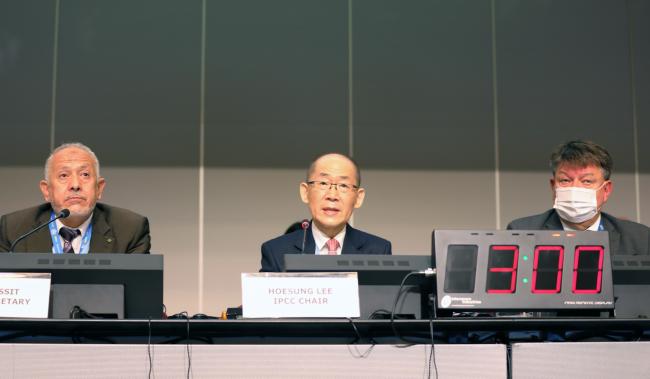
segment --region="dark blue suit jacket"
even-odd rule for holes
[[[303,230],[299,230],[291,233],[286,234],[266,242],[261,246],[262,259],[261,260],[261,272],[279,272],[284,271],[284,254],[302,254]],[[353,228],[347,224],[346,232],[342,249],[342,254],[369,254],[392,255],[391,244],[389,241]],[[315,243],[310,226],[307,230],[304,253],[315,254]]]

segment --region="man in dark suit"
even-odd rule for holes
[[[350,158],[341,154],[325,154],[313,161],[308,170],[306,181],[300,184],[300,195],[303,202],[307,204],[313,219],[305,231],[299,230],[276,238],[264,243],[261,248],[262,255],[260,272],[279,272],[284,270],[284,255],[303,253],[325,255],[354,254],[391,254],[391,242],[351,227],[348,222],[354,210],[362,205],[365,195],[365,189],[360,186],[360,174],[357,164]]]
[[[650,230],[647,226],[630,221],[620,219],[601,211],[612,192],[612,182],[610,178],[613,164],[611,156],[605,148],[592,142],[576,140],[561,145],[552,153],[550,163],[553,177],[549,180],[554,196],[554,208],[543,213],[515,220],[508,224],[507,229],[530,230],[588,230],[609,232],[611,254],[650,254]]]
[[[69,216],[52,222],[48,227],[40,230],[17,244],[15,248],[15,252],[44,252],[84,254],[89,253],[148,253],[151,248],[148,219],[128,210],[97,203],[101,197],[106,183],[105,179],[99,175],[99,163],[94,153],[85,145],[78,143],[68,143],[60,146],[51,153],[46,162],[44,179],[39,184],[44,198],[47,203],[5,215],[0,218],[0,251],[8,251],[13,243],[22,235],[53,218],[66,208],[69,212]]]

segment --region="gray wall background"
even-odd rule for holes
[[[281,233],[290,223],[309,215],[297,195],[308,162],[319,153],[335,151],[351,153],[362,165],[367,201],[354,217],[353,225],[392,240],[397,254],[428,254],[433,228],[503,228],[513,218],[541,212],[551,205],[547,156],[558,143],[573,138],[590,139],[607,146],[615,158],[614,193],[606,208],[612,214],[649,224],[650,218],[650,2],[642,0],[425,0],[128,0],[1,0],[0,5],[0,169],[0,214],[41,202],[37,184],[49,149],[63,142],[82,141],[97,151],[108,184],[103,201],[138,211],[151,219],[153,250],[165,255],[165,300],[170,314],[183,310],[213,314],[240,303],[240,273],[258,271],[260,243]]]

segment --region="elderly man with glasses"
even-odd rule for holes
[[[266,242],[262,246],[261,272],[276,272],[283,271],[284,254],[298,254],[303,253],[325,255],[356,254],[391,254],[391,243],[384,239],[352,228],[348,223],[355,208],[361,207],[365,196],[365,189],[360,186],[360,172],[356,163],[350,158],[341,154],[332,153],[323,155],[314,160],[308,170],[306,180],[300,184],[300,195],[302,200],[309,208],[312,219],[304,231],[300,230],[281,236]]]

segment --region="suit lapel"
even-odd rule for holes
[[[89,253],[106,253],[115,251],[115,246],[116,242],[112,230],[105,217],[105,214],[100,209],[96,207],[93,213],[92,228],[92,235],[90,243]]]
[[[311,225],[307,230],[305,240],[305,244],[304,253],[315,254],[315,243],[312,232]],[[302,246],[304,231],[299,231],[301,232],[295,233],[296,237],[294,241],[294,246],[296,250],[295,253],[302,253]]]
[[[363,239],[361,234],[357,232],[357,230],[353,228],[349,225],[346,225],[346,232],[343,246],[342,250],[342,254],[360,254],[363,246],[365,242]]]
[[[45,227],[23,241],[24,245],[23,244],[24,249],[19,249],[20,251],[46,253],[52,253],[52,241],[49,227]],[[51,208],[47,211],[41,213],[35,221],[30,230],[35,228],[50,220],[51,214]]]
[[[549,215],[549,216],[544,223],[542,227],[542,229],[547,230],[562,230],[564,229],[560,219],[556,211],[552,210]]]
[[[618,253],[620,250],[620,242],[621,236],[618,230],[605,214],[601,212],[601,221],[605,230],[609,233],[610,248],[610,252],[614,253]]]

